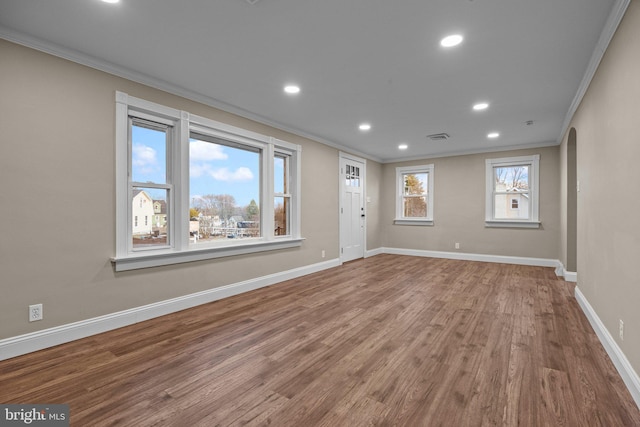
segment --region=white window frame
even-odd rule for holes
[[[539,228],[541,223],[539,220],[539,166],[540,154],[535,155],[490,159],[486,159],[486,188],[485,211],[485,227],[532,228]],[[494,195],[495,187],[494,168],[499,167],[512,167],[515,166],[529,166],[529,219],[496,219],[494,216],[494,207],[495,199]]]
[[[394,224],[399,225],[409,225],[434,226],[434,164],[400,167],[396,167],[396,212]],[[423,173],[428,174],[427,191],[427,213],[426,217],[407,218],[403,216],[404,181],[403,176],[407,174],[420,174]]]
[[[165,106],[130,96],[122,92],[116,92],[116,255],[111,259],[117,271],[122,271],[245,254],[301,246],[303,239],[301,235],[301,146]],[[261,237],[226,241],[207,244],[189,244],[189,137],[191,131],[212,136],[262,150],[260,211]],[[173,128],[172,143],[168,149],[167,185],[170,189],[167,204],[167,213],[169,232],[167,246],[134,250],[132,246],[132,221],[131,200],[129,122],[129,117],[137,117],[169,125]],[[289,156],[288,167],[290,210],[289,234],[285,236],[274,236],[274,173],[273,158],[275,152]]]

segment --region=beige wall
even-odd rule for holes
[[[577,176],[579,183],[577,223],[577,262],[578,286],[636,371],[640,372],[640,251],[640,228],[637,223],[640,209],[638,162],[640,158],[640,6],[639,0],[632,0],[620,26],[606,52],[594,78],[570,125],[577,130]],[[618,336],[619,318],[625,322],[625,340],[620,340]],[[567,156],[568,132],[561,146],[564,160]],[[562,161],[562,178],[566,182],[567,170],[566,161]],[[562,233],[567,233],[565,220]]]
[[[0,289],[0,339],[119,311],[286,270],[338,258],[338,151],[332,148],[225,112],[33,50],[0,40]],[[300,248],[114,274],[110,259],[115,253],[115,205],[114,122],[116,90],[151,101],[302,145],[302,234],[306,239]],[[44,303],[44,321],[33,323],[27,322],[27,306],[36,303]],[[326,249],[326,259],[321,258],[321,251]]]
[[[381,224],[380,220],[381,206],[381,188],[382,168],[381,164],[367,159],[366,195],[367,199],[366,207],[367,223],[366,250],[374,250],[383,247],[382,238],[380,231]]]
[[[559,242],[558,237],[560,227],[559,216],[559,150],[557,146],[530,150],[521,150],[439,158],[397,163],[384,164],[382,168],[382,192],[381,225],[382,238],[384,247],[395,248],[457,252],[453,244],[460,243],[459,252],[482,254],[558,259]],[[542,225],[540,229],[485,228],[485,159],[540,154],[540,208],[539,215]],[[419,164],[434,164],[434,226],[418,226],[394,225],[395,209],[395,167]]]

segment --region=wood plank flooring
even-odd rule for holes
[[[69,403],[72,426],[366,426],[640,426],[640,413],[573,296],[573,284],[556,279],[553,269],[545,268],[388,255],[380,255],[322,272],[46,350],[0,362],[0,403]]]

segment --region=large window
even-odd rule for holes
[[[116,196],[117,226],[115,263],[117,271],[228,256],[300,245],[300,164],[301,148],[296,145],[139,99],[117,92],[116,97]]]
[[[189,147],[190,237],[193,243],[202,244],[219,240],[255,238],[261,236],[260,221],[260,203],[261,179],[260,170],[262,151],[258,148],[235,144],[191,132]],[[197,228],[192,224],[197,222]]]
[[[518,157],[494,159],[486,159],[486,225],[496,227],[539,227],[538,209],[539,155]]]
[[[404,225],[433,225],[433,193],[434,167],[432,163],[431,165],[400,167],[396,168],[396,213],[395,224]]]

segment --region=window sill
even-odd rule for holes
[[[116,272],[168,265],[226,257],[282,249],[297,247],[301,246],[304,238],[289,238],[270,241],[251,242],[247,244],[219,247],[198,248],[181,251],[168,250],[166,251],[145,251],[122,257],[118,257],[110,258],[115,267]]]
[[[537,229],[541,227],[541,222],[537,221],[520,221],[498,220],[486,220],[485,223],[485,227],[490,228],[524,228]]]
[[[395,225],[404,225],[425,226],[431,226],[435,225],[433,220],[423,219],[395,219],[394,222]]]

